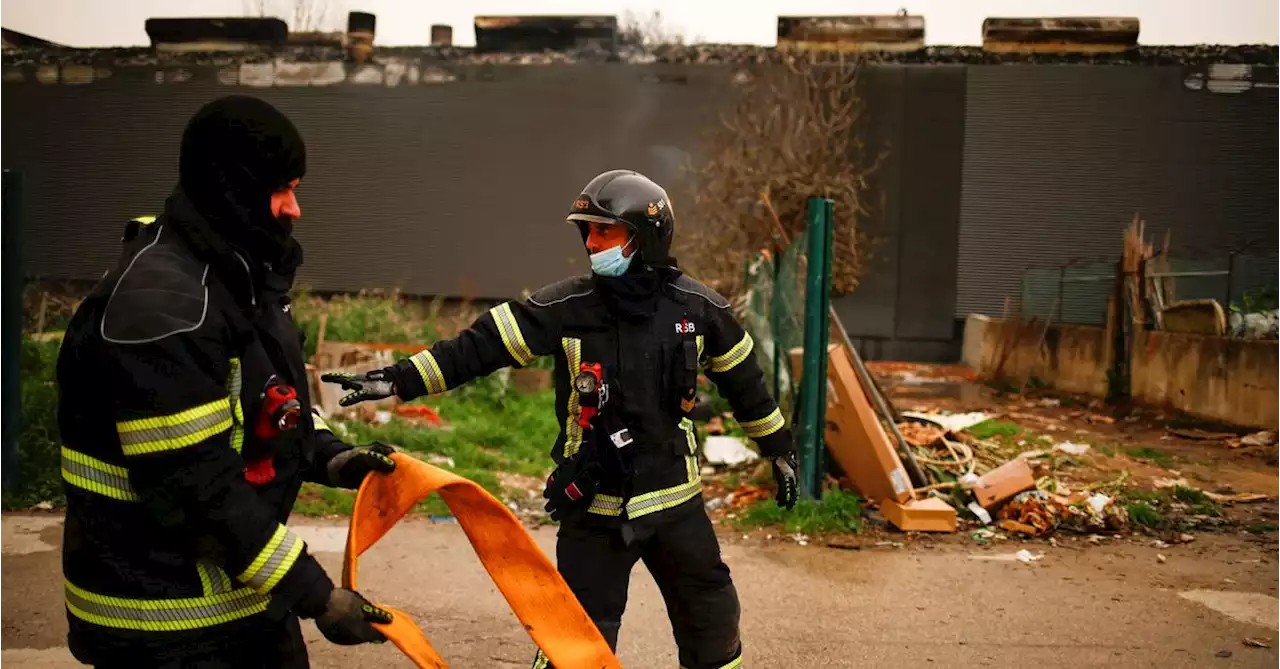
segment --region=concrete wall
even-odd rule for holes
[[[1280,396],[1277,391],[1277,372],[1280,362],[1278,342],[1240,340],[1221,337],[1162,332],[1142,332],[1135,339],[1131,375],[1132,394],[1144,402],[1171,407],[1190,413],[1248,426],[1275,428],[1280,420]]]
[[[1280,367],[1280,343],[1273,341],[1253,341],[1163,332],[1141,332],[1136,335],[1130,371],[1132,398],[1145,404],[1173,408],[1199,417],[1248,427],[1275,428],[1280,422],[1277,371]],[[963,361],[975,369],[981,378],[993,378],[1000,367],[1005,377],[1015,379],[1035,378],[1059,390],[1103,397],[1107,394],[1107,372],[1111,364],[1111,346],[1103,328],[1090,326],[1054,325],[1045,331],[1042,324],[1027,324],[970,314],[966,322],[963,350]]]

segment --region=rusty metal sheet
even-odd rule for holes
[[[924,48],[925,24],[923,15],[888,15],[815,16],[811,17],[779,16],[777,28],[777,43],[779,48],[822,50],[854,50],[877,51],[912,50]]]
[[[1140,29],[1140,20],[1135,17],[1057,17],[1053,18],[986,18],[983,23],[983,49],[997,52],[1079,52],[1122,51],[1136,47]]]

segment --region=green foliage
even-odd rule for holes
[[[473,305],[463,304],[447,308],[443,299],[427,302],[411,299],[397,293],[366,292],[356,295],[338,295],[326,299],[310,295],[304,290],[297,290],[293,296],[295,322],[306,334],[305,354],[309,359],[315,352],[321,316],[326,315],[325,339],[329,341],[391,343],[409,343],[426,347],[440,339],[452,336],[471,322],[478,313]]]
[[[847,532],[857,533],[862,529],[864,512],[861,498],[853,493],[834,489],[824,492],[822,501],[800,500],[791,511],[778,507],[772,498],[758,501],[747,508],[737,522],[738,526],[744,528],[770,526],[781,526],[785,532],[812,534]]]
[[[1230,306],[1230,311],[1244,314],[1275,310],[1280,302],[1280,292],[1274,287],[1268,286],[1247,290],[1242,294],[1237,302],[1233,302]]]
[[[993,419],[989,419],[968,428],[966,431],[977,439],[990,439],[996,437],[1016,437],[1022,433],[1022,428],[1015,423]]]
[[[3,492],[3,509],[26,509],[45,500],[59,506],[66,503],[61,485],[60,442],[57,418],[56,362],[61,341],[36,341],[23,339],[20,364],[21,386],[21,416],[17,468],[13,488]]]
[[[499,498],[504,494],[497,472],[522,474],[542,479],[554,465],[549,453],[559,429],[555,416],[554,391],[526,394],[513,391],[501,393],[495,375],[481,379],[441,396],[414,402],[430,404],[447,425],[444,429],[395,418],[386,424],[375,426],[353,421],[342,423],[348,432],[343,439],[356,444],[380,440],[426,459],[428,455],[451,459],[454,465],[436,464],[480,485]],[[314,515],[349,513],[351,501],[340,491],[312,491],[298,506],[299,513]],[[450,515],[448,508],[438,496],[432,496],[419,505],[420,511],[436,515]]]
[[[1132,458],[1152,463],[1165,468],[1171,468],[1174,464],[1174,460],[1170,455],[1155,449],[1147,447],[1131,448],[1126,450],[1127,455]]]
[[[1146,527],[1152,529],[1159,529],[1165,525],[1165,519],[1162,514],[1147,502],[1135,502],[1125,506],[1131,522],[1136,525]]]

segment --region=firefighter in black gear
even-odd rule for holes
[[[191,119],[181,139],[179,181],[158,218],[138,218],[125,230],[123,255],[78,307],[66,332],[57,365],[63,479],[67,502],[63,557],[70,650],[81,662],[101,667],[308,667],[299,618],[313,618],[327,639],[343,645],[386,640],[369,622],[389,622],[389,615],[350,590],[337,589],[301,539],[285,526],[303,481],[355,489],[369,472],[394,470],[389,447],[378,444],[354,448],[337,439],[310,405],[300,334],[292,321],[288,295],[302,252],[291,236],[292,222],[301,214],[293,191],[305,171],[305,148],[296,128],[280,112],[256,98],[234,96],[210,102]]]
[[[561,521],[557,545],[558,569],[607,640],[615,650],[632,567],[642,559],[663,593],[683,668],[702,669],[740,666],[739,601],[702,500],[696,436],[691,419],[700,368],[728,399],[742,428],[773,464],[778,504],[790,509],[796,501],[795,447],[755,358],[752,341],[719,294],[681,272],[669,252],[675,221],[670,199],[660,186],[634,171],[614,170],[596,176],[574,201],[567,219],[579,227],[591,258],[593,273],[546,286],[526,299],[504,303],[488,311],[454,339],[442,341],[393,366],[364,373],[326,375],[324,379],[355,391],[342,399],[343,405],[395,395],[405,400],[446,391],[507,366],[525,366],[541,355],[554,355],[557,416],[561,428],[551,454],[557,464],[544,493],[553,518]],[[534,667],[550,666],[539,651]]]

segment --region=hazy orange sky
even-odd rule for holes
[[[327,8],[327,29],[343,29],[347,10],[372,11],[378,18],[376,42],[385,45],[411,45],[428,43],[430,24],[441,23],[453,26],[455,44],[474,45],[472,22],[474,15],[513,14],[622,14],[628,10],[644,14],[660,10],[670,26],[691,40],[774,45],[777,15],[860,14],[889,14],[903,8],[926,17],[926,39],[929,44],[980,45],[981,22],[987,16],[1138,16],[1141,21],[1141,44],[1217,44],[1278,43],[1278,0],[912,0],[630,0],[461,0],[450,2],[427,0],[304,0]],[[250,13],[260,0],[6,0],[0,10],[0,23],[9,28],[73,46],[147,45],[144,22],[148,17],[204,16],[238,16]],[[270,13],[288,21],[294,0],[263,0]]]

